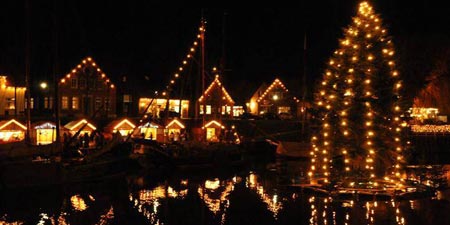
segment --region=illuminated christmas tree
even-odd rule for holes
[[[368,183],[378,186],[377,179],[382,178],[392,181],[399,179],[402,160],[402,133],[400,115],[402,111],[399,104],[401,83],[394,59],[394,46],[386,31],[382,26],[382,21],[367,2],[362,2],[351,24],[344,31],[344,37],[339,42],[339,46],[329,61],[315,96],[315,101],[321,120],[320,132],[312,138],[312,165],[309,175],[312,181],[322,179],[325,184],[336,179],[342,181],[367,178]]]

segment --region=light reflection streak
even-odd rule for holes
[[[160,201],[161,199],[170,198],[179,198],[184,199],[188,192],[188,189],[184,189],[179,191],[177,191],[170,186],[164,185],[160,185],[151,190],[140,190],[135,198],[132,193],[129,196],[129,200],[132,204],[134,208],[145,217],[149,220],[150,224],[160,224],[161,222],[157,217],[158,209],[161,204]],[[186,180],[181,184],[186,184],[189,182]]]
[[[228,181],[221,185],[220,185],[220,180],[216,179],[214,181],[206,180],[204,186],[199,186],[197,191],[201,199],[203,200],[210,210],[212,213],[217,214],[220,210],[221,203],[225,203],[225,210],[229,205],[228,196],[234,189],[234,184],[236,184],[232,181]],[[223,188],[225,190],[221,191],[218,197],[214,197],[215,194],[221,190],[218,190]]]
[[[259,195],[263,202],[267,204],[267,208],[273,213],[275,218],[276,218],[278,213],[282,208],[282,203],[278,200],[278,196],[275,192],[271,198],[270,196],[264,188],[258,181],[257,177],[254,173],[250,173],[247,180],[246,185],[249,189],[256,190],[256,193]]]
[[[396,209],[395,207],[396,217],[396,221],[398,225],[405,225],[405,220],[399,208],[399,204],[398,203]]]
[[[25,222],[17,221],[11,222],[7,222],[5,217],[7,216],[5,215],[1,217],[0,218],[0,224],[3,225],[23,225],[24,223]]]
[[[309,200],[308,200],[311,205],[311,216],[309,221],[310,223],[310,225],[314,225],[317,224],[317,211],[316,207],[314,203],[315,203],[315,197],[310,197]]]
[[[109,210],[103,215],[100,216],[100,221],[95,225],[104,225],[108,224],[108,221],[114,219],[114,211],[112,205]]]
[[[38,216],[40,216],[40,219],[37,225],[44,225],[46,220],[49,220],[49,218],[47,214],[46,213],[42,213]]]
[[[73,195],[70,199],[72,206],[76,211],[85,211],[88,207],[88,206],[84,200],[80,195]]]

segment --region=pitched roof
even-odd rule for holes
[[[105,85],[110,85],[111,89],[115,87],[110,80],[97,64],[91,57],[86,57],[86,58],[82,60],[80,64],[79,64],[70,71],[65,77],[60,80],[60,84],[62,83],[66,83],[66,79],[70,79],[73,76],[80,73],[84,73],[85,68],[93,68],[93,74],[98,76],[100,78],[105,82]]]
[[[80,125],[87,123],[87,127],[91,128],[92,130],[96,130],[96,128],[93,124],[89,122],[85,119],[78,119],[80,120],[75,120],[70,122],[63,126],[66,128],[70,130],[79,129]]]
[[[208,122],[201,128],[210,128],[208,127],[217,128],[224,128],[224,126],[219,122],[215,120],[212,120]]]
[[[185,125],[180,121],[176,119],[174,119],[166,125],[166,128],[171,129],[184,129],[185,127]]]
[[[0,130],[15,129],[20,129],[24,130],[28,129],[22,124],[14,119],[10,119],[12,120],[4,120],[0,121]]]
[[[200,97],[198,101],[201,102],[205,97],[206,96],[215,88],[220,88],[220,89],[222,93],[226,98],[228,102],[234,104],[234,102],[232,98],[230,96],[226,90],[223,86],[219,79],[219,75],[216,75],[215,79],[213,81],[205,91],[201,97]]]
[[[112,121],[106,126],[105,126],[104,130],[107,131],[113,131],[119,129],[134,129],[136,126],[130,119],[126,118],[121,118],[123,119],[117,119]]]
[[[280,87],[285,93],[289,93],[289,91],[283,83],[277,78],[271,83],[271,85],[266,88],[263,93],[257,100],[257,102],[259,102],[266,97],[267,94],[270,93],[271,90],[277,87]],[[293,101],[294,100],[298,102],[299,102],[299,99],[297,97],[293,97]],[[265,85],[264,83],[262,86]]]

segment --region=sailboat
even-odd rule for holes
[[[154,141],[138,141],[140,147],[144,146],[143,155],[139,160],[171,167],[177,169],[200,169],[239,164],[243,163],[241,146],[239,144],[239,137],[236,133],[234,126],[228,129],[222,124],[221,120],[223,116],[222,112],[231,116],[230,112],[228,112],[234,103],[221,82],[218,75],[214,76],[211,84],[206,88],[205,53],[205,20],[202,18],[197,39],[183,63],[183,65],[187,64],[188,60],[193,58],[192,54],[196,47],[200,47],[201,59],[199,59],[199,67],[201,78],[197,84],[197,90],[201,82],[202,95],[197,99],[195,99],[195,119],[189,122],[191,126],[196,126],[190,133],[188,140],[180,141],[180,131],[173,131],[173,124],[178,125],[177,129],[188,130],[178,121],[174,122],[175,120],[169,121],[167,117],[162,121],[165,121],[168,139],[162,143]],[[224,99],[226,105],[208,105],[209,97],[216,94],[220,95],[220,102]],[[169,91],[173,89],[173,85],[179,77],[179,73],[176,73],[165,91],[167,99],[166,109],[168,108],[169,96]],[[206,115],[210,110],[219,112],[215,115]],[[183,71],[182,65],[178,71]],[[213,73],[218,73],[214,68]],[[144,157],[149,160],[141,160]]]

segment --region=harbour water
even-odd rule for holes
[[[61,186],[2,191],[0,198],[0,224],[153,224],[182,225],[193,224],[231,224],[235,225],[244,224],[267,225],[278,224],[357,225],[361,224],[400,225],[450,225],[450,190],[439,191],[435,197],[415,200],[389,201],[338,200],[289,188],[290,185],[304,182],[308,164],[303,161],[289,161],[279,160],[274,161],[256,163],[243,167],[212,170],[181,171],[168,173],[162,170],[148,171],[138,171],[99,182]]]

